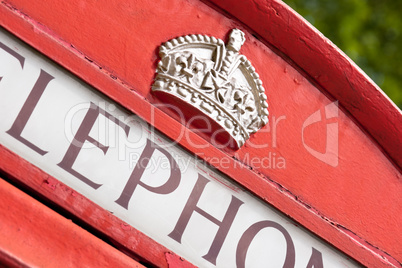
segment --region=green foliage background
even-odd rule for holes
[[[402,106],[402,0],[285,0],[286,3],[306,19],[343,51],[361,68],[369,75],[393,101],[401,110]]]

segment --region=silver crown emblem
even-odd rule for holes
[[[244,55],[238,54],[245,41],[244,32],[233,28],[226,46],[222,40],[204,35],[189,35],[176,38],[161,45],[159,54],[161,59],[158,65],[156,78],[152,87],[153,91],[171,95],[185,102],[207,116],[225,130],[236,142],[237,147],[241,147],[253,132],[257,131],[268,122],[268,109],[267,98],[261,81],[254,68]]]

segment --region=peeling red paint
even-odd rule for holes
[[[194,268],[198,266],[195,266],[189,262],[175,254],[171,252],[166,252],[168,253],[165,253],[167,263],[169,268]]]
[[[121,226],[122,229],[125,230],[130,230],[131,228],[131,226],[125,223],[122,223]]]
[[[50,189],[55,190],[58,183],[58,181],[50,177],[46,178],[44,181],[44,185],[45,185],[50,188]]]

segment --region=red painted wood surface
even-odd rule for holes
[[[121,267],[128,267],[139,268],[144,266],[94,236],[76,225],[71,221],[61,216],[0,178],[0,266],[5,267]]]
[[[45,1],[7,0],[0,5],[0,24],[113,99],[155,126],[172,139],[179,137],[184,127],[171,116],[157,109],[154,122],[150,116],[151,105],[160,102],[149,92],[158,59],[157,48],[161,43],[177,36],[196,33],[212,35],[223,40],[231,28],[245,28],[247,40],[241,51],[252,62],[265,86],[268,98],[271,122],[283,115],[287,118],[278,124],[277,147],[273,148],[273,135],[268,126],[251,137],[250,141],[237,152],[212,148],[194,150],[194,144],[206,144],[205,140],[187,129],[192,142],[182,139],[179,143],[246,187],[251,191],[349,255],[366,265],[374,267],[398,265],[402,260],[402,254],[400,250],[402,210],[399,200],[402,192],[400,166],[401,113],[366,76],[338,50],[296,14],[278,1],[240,1],[234,6],[225,1],[213,1],[243,22],[223,16],[219,10],[197,1],[138,1],[131,3],[120,1]],[[301,142],[301,127],[306,117],[335,100],[339,100],[341,111],[338,119],[339,129],[339,166],[334,168],[317,160],[306,151]],[[287,169],[263,169],[253,166],[244,156],[263,158],[269,152],[285,157]],[[210,159],[230,156],[230,162],[227,168],[219,166]],[[325,137],[325,127],[310,130],[310,137]],[[309,142],[317,148],[323,147],[321,140],[310,138]],[[253,148],[250,143],[271,145],[264,149]],[[284,53],[284,60],[264,44],[271,44],[279,54]],[[251,29],[261,37],[259,41],[246,30]],[[45,192],[34,182],[30,186],[40,192]],[[19,180],[26,181],[27,177],[20,173]],[[93,227],[102,229],[98,223],[93,222]],[[125,239],[116,234],[117,240]]]
[[[189,263],[172,252],[168,249],[154,241],[150,238],[111,214],[110,212],[100,207],[72,189],[18,156],[0,144],[0,161],[1,165],[0,170],[9,175],[13,180],[21,181],[27,186],[46,198],[49,201],[65,209],[73,215],[81,219],[86,223],[94,227],[101,232],[120,250],[137,259],[141,259],[144,263],[159,267],[170,267],[169,262],[176,262],[181,264],[185,267],[192,267]],[[49,221],[60,221],[55,213],[45,212],[49,214]],[[108,252],[99,250],[97,253],[100,257],[107,257]],[[46,207],[37,205],[39,210],[52,211]],[[63,248],[53,248],[56,253],[63,253]],[[27,226],[25,228],[35,230],[37,225]],[[63,228],[76,230],[74,226],[64,226]],[[1,248],[2,243],[0,241],[0,253],[8,250]],[[25,196],[21,193],[15,193],[16,199],[19,195]],[[98,243],[100,248],[106,247],[102,243]],[[10,222],[5,222],[4,226],[9,224],[14,225]],[[93,241],[93,247],[96,247],[96,241]],[[25,257],[21,258],[21,262],[24,263]],[[16,210],[16,218],[20,212]],[[21,248],[21,255],[25,249]],[[16,248],[19,242],[16,239]],[[6,217],[7,213],[1,213]],[[37,215],[42,214],[36,211]],[[4,200],[8,200],[6,195]],[[4,205],[8,207],[7,202]],[[180,266],[171,266],[174,267],[182,267]],[[27,202],[27,200],[20,202]]]
[[[322,87],[325,92],[335,99],[339,100],[342,107],[354,117],[360,125],[384,150],[386,155],[390,157],[400,169],[402,165],[402,145],[401,141],[402,131],[400,127],[402,123],[401,111],[396,106],[364,72],[329,40],[325,38],[322,34],[288,6],[281,1],[250,0],[240,1],[235,5],[229,0],[209,0],[235,17],[249,27],[266,42],[283,53],[315,82]]]

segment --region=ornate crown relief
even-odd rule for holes
[[[259,76],[251,64],[244,55],[238,53],[245,41],[244,32],[234,28],[230,34],[226,47],[223,41],[214,37],[202,35],[189,35],[173,39],[161,45],[159,54],[162,60],[158,63],[157,75],[151,89],[172,95],[191,105],[220,125],[236,142],[238,147],[242,146],[252,133],[257,131],[268,122],[268,109],[267,98]]]

